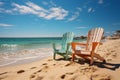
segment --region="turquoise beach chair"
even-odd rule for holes
[[[73,40],[74,35],[73,32],[65,32],[67,33],[63,34],[61,46],[61,49],[57,50],[59,49],[56,49],[56,45],[57,44],[53,43],[53,47],[54,51],[53,60],[54,58],[55,60],[56,54],[58,54],[62,56],[66,59],[68,59],[69,56],[67,56],[72,54],[71,44],[70,46],[70,44]]]

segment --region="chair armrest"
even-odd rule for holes
[[[67,51],[70,49],[71,43],[67,43]]]
[[[100,42],[92,42],[92,51],[95,52],[96,52],[99,46],[100,45],[104,44]]]
[[[56,48],[56,44],[54,42],[52,45],[54,51],[58,50]]]
[[[98,45],[103,45],[103,43],[99,42],[92,42],[92,47],[96,47]]]
[[[76,45],[85,46],[87,45],[85,43],[75,42],[71,42],[72,49],[75,51],[76,47]]]
[[[76,45],[86,46],[86,43],[74,42],[70,43]]]

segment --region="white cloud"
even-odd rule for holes
[[[12,15],[13,11],[12,10],[8,10],[1,8],[0,9],[0,13],[11,13]]]
[[[11,9],[7,9],[9,10],[1,8],[0,9],[0,13],[5,13],[16,14],[14,13],[23,14],[32,14],[37,16],[48,20],[53,19],[58,20],[62,20],[68,15],[68,11],[60,7],[52,7],[48,9],[46,9],[31,2],[27,2],[26,5],[20,5],[16,3],[12,3],[13,8]]]
[[[71,17],[67,19],[69,20],[67,21],[72,21],[78,18],[80,14],[81,11],[82,13],[82,8],[78,7],[77,8],[76,7],[77,11],[73,13]]]
[[[12,4],[15,8],[12,9],[13,12],[18,12],[22,14],[33,14],[39,16],[37,17],[41,17],[48,20],[53,19],[58,20],[62,20],[68,15],[68,11],[60,7],[52,7],[48,9],[46,9],[31,2],[27,2],[26,5],[21,5],[14,3]]]
[[[38,11],[43,11],[47,12],[48,11],[43,8],[31,2],[27,2],[26,4],[31,8]]]
[[[90,8],[89,7],[88,12],[91,12],[92,10],[92,8]]]
[[[90,7],[89,9],[88,7],[88,13],[96,11],[94,9]]]
[[[50,11],[46,17],[44,18],[48,19],[55,18],[56,20],[60,20],[64,19],[65,15],[66,17],[68,13],[69,12],[59,7],[58,8],[54,7],[52,8],[50,8],[49,12]]]
[[[0,2],[0,6],[4,4],[3,2]]]
[[[12,15],[12,10],[3,10],[7,13],[11,13]]]
[[[81,27],[77,27],[77,29],[83,29],[88,27],[82,26]]]
[[[22,14],[27,14],[32,13],[33,14],[37,14],[37,12],[31,8],[27,6],[21,5],[15,3],[11,4],[16,7],[12,9],[14,10],[12,11],[20,12]]]
[[[0,23],[0,26],[3,27],[9,27],[14,25],[8,24]]]
[[[79,12],[75,12],[72,16],[72,17],[68,19],[68,21],[72,21],[76,19],[78,17],[80,13]]]
[[[98,0],[99,5],[100,4],[103,4],[103,0]]]

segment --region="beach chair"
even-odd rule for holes
[[[97,55],[97,50],[100,44],[101,46],[102,43],[100,41],[103,35],[104,31],[104,29],[102,28],[97,28],[90,30],[88,33],[86,44],[78,42],[73,42],[71,43],[73,52],[72,55],[72,60],[73,62],[76,55],[81,57],[85,59],[89,59],[90,61],[90,65],[92,65],[94,60],[94,58],[96,58],[104,62],[105,62],[105,59],[98,54]],[[76,48],[78,45],[83,47],[86,49],[77,50]]]
[[[73,32],[65,32],[67,33],[63,34],[61,46],[61,49],[57,50],[59,49],[56,49],[56,45],[57,44],[53,43],[53,48],[54,52],[53,59],[57,58],[56,57],[56,54],[63,56],[65,59],[68,59],[68,55],[72,55],[72,53],[71,44],[70,44],[73,40],[74,35]]]

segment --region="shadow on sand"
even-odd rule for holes
[[[94,61],[93,65],[96,66],[100,67],[101,68],[106,68],[111,70],[115,70],[120,67],[120,63],[116,63],[118,64],[114,63],[106,62],[107,63],[96,61]],[[77,63],[82,64],[86,64],[84,63],[90,64],[90,61],[88,60],[79,59]]]
[[[96,66],[101,67],[99,68],[104,68],[112,70],[115,70],[120,67],[120,63],[116,63],[118,64],[114,63],[107,62],[105,63],[97,61],[94,61],[93,65]],[[89,64],[90,64],[90,61],[89,60],[79,59],[74,61],[77,62],[75,63],[81,64],[81,65],[86,63]],[[67,60],[63,58],[59,58],[55,60],[57,61],[66,60],[67,61],[71,61],[71,58],[68,58]]]

